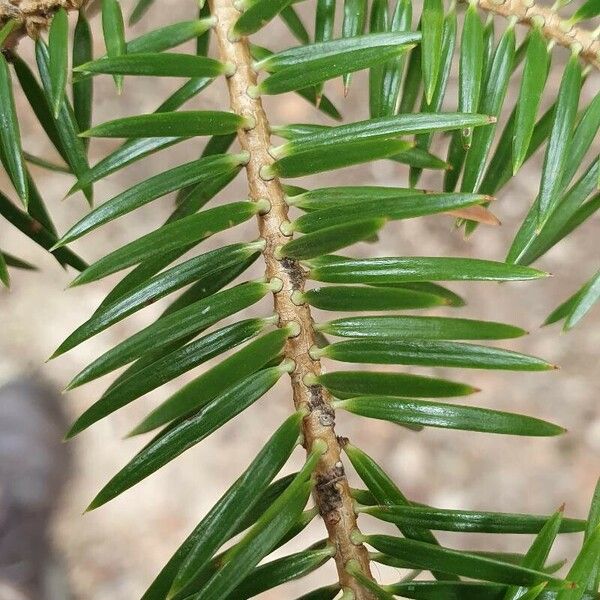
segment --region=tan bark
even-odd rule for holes
[[[274,162],[269,154],[270,138],[269,124],[260,99],[251,98],[247,93],[248,87],[257,83],[247,40],[230,41],[228,34],[240,14],[233,6],[232,0],[210,0],[212,13],[217,20],[215,31],[219,46],[221,60],[235,66],[235,73],[228,78],[231,108],[236,113],[252,119],[255,125],[252,129],[239,131],[239,140],[242,147],[250,156],[246,169],[250,197],[255,201],[266,199],[271,205],[270,211],[258,218],[259,231],[266,244],[264,255],[267,278],[279,278],[283,283],[281,291],[274,294],[275,309],[282,325],[293,321],[299,325],[299,335],[289,339],[285,349],[285,356],[295,361],[295,368],[291,375],[294,406],[305,407],[310,411],[303,423],[304,445],[308,450],[317,438],[326,442],[327,450],[317,464],[314,497],[336,550],[335,558],[341,586],[352,590],[356,600],[371,600],[371,594],[362,588],[344,569],[349,560],[356,560],[364,573],[370,576],[368,556],[365,546],[354,544],[349,537],[358,526],[349,487],[341,460],[341,450],[334,428],[335,416],[328,393],[320,386],[305,384],[305,377],[320,373],[320,363],[312,359],[308,352],[315,341],[309,305],[296,305],[292,300],[293,291],[302,291],[305,281],[304,271],[298,263],[287,259],[277,260],[275,256],[276,249],[290,239],[282,233],[281,226],[288,221],[288,209],[279,179],[264,180],[261,176],[261,168]]]

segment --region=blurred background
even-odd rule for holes
[[[39,272],[14,271],[11,291],[0,291],[0,384],[12,383],[0,391],[0,562],[6,565],[18,539],[36,538],[48,523],[50,548],[35,544],[37,574],[52,599],[127,600],[138,598],[187,534],[240,473],[276,427],[290,412],[291,402],[287,380],[226,427],[102,509],[82,516],[82,512],[100,487],[145,443],[146,439],[121,439],[150,409],[198,373],[192,372],[105,419],[65,446],[59,442],[68,422],[96,400],[109,382],[108,377],[61,396],[59,390],[92,359],[151,322],[162,310],[161,302],[141,311],[55,361],[44,362],[65,336],[88,317],[119,278],[112,278],[71,290],[64,290],[75,273],[67,272],[3,220],[0,227],[2,247],[39,266]],[[549,514],[565,501],[568,515],[584,518],[600,468],[600,423],[598,361],[600,310],[592,311],[576,329],[565,335],[556,327],[539,328],[545,317],[594,273],[600,234],[597,220],[592,219],[535,265],[555,275],[542,281],[507,284],[481,283],[449,285],[468,300],[467,307],[431,313],[511,322],[532,332],[525,338],[505,342],[504,347],[540,356],[561,366],[559,372],[525,373],[437,370],[436,375],[472,384],[483,391],[463,402],[538,416],[565,426],[569,431],[559,438],[539,439],[513,438],[430,429],[418,434],[388,424],[339,414],[337,430],[380,462],[410,499],[435,506]],[[406,255],[461,256],[502,260],[518,227],[537,192],[542,157],[538,152],[501,192],[491,208],[503,223],[497,227],[482,226],[467,240],[446,215],[389,224],[376,245],[360,244],[350,251],[357,255]],[[126,79],[123,95],[117,97],[110,77],[95,79],[95,124],[124,115],[152,112],[181,82],[176,79]],[[76,242],[74,248],[89,262],[160,225],[173,208],[173,197],[168,195]],[[122,170],[96,186],[98,204],[140,180],[199,155],[204,140],[183,143]],[[73,182],[70,177],[30,167],[61,233],[86,213],[86,203],[81,194],[62,200]],[[381,162],[299,180],[297,185],[406,185],[408,168],[392,162]],[[299,122],[332,123],[297,95],[289,94],[264,100],[271,123]],[[340,79],[327,83],[326,92],[348,121],[367,118],[367,73],[358,73],[345,100]],[[128,30],[129,38],[164,24],[195,17],[195,1],[156,3],[139,25]],[[522,551],[531,543],[528,536],[441,535],[440,541],[457,547]],[[18,97],[24,149],[39,156],[55,157],[23,98]],[[186,108],[223,109],[228,101],[224,84],[216,81]],[[277,20],[256,37],[272,50],[290,45],[290,34]],[[254,221],[210,239],[203,248],[257,236]],[[243,199],[247,195],[244,173],[213,201]],[[579,535],[562,536],[553,558],[572,557],[580,542]],[[119,144],[119,140],[92,140],[90,158],[92,164]],[[306,546],[323,536],[323,525],[316,520],[303,537],[286,548]],[[292,599],[308,589],[302,581],[262,597]],[[1,579],[28,580],[27,565],[17,564],[0,572]],[[29,532],[14,532],[14,506],[24,507]],[[327,565],[309,578],[322,584],[334,581],[333,565]],[[92,18],[97,57],[104,52],[99,17]],[[456,76],[454,71],[447,91],[448,110],[455,110]],[[441,175],[428,172],[420,186],[439,190]],[[583,99],[587,103],[598,88],[598,77],[584,87]],[[375,572],[385,580],[397,579],[400,573],[375,566]],[[20,43],[20,54],[32,61],[32,43],[26,39]],[[309,6],[297,5],[308,26],[312,26]],[[567,54],[560,49],[554,52],[554,64],[562,64]],[[20,597],[5,589],[0,586],[0,600]],[[512,106],[518,89],[511,89],[505,106]],[[369,531],[373,524],[361,516],[361,527]],[[122,0],[127,15],[135,2]],[[260,276],[261,264],[247,276]],[[289,469],[301,463],[299,451]],[[10,189],[6,180],[0,179],[2,190]]]

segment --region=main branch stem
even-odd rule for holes
[[[297,305],[292,300],[292,292],[304,289],[305,275],[301,265],[287,259],[277,260],[275,250],[289,239],[282,233],[281,226],[288,221],[288,208],[281,182],[277,179],[266,180],[261,177],[261,168],[271,164],[273,160],[268,151],[270,144],[269,124],[260,99],[253,99],[247,93],[248,87],[257,84],[248,42],[245,38],[232,42],[228,35],[240,13],[235,9],[231,0],[210,0],[212,14],[216,19],[215,33],[219,46],[221,60],[233,64],[237,70],[228,79],[231,109],[237,114],[252,118],[255,124],[252,129],[239,131],[239,140],[242,147],[250,156],[246,169],[249,190],[252,200],[268,199],[271,207],[269,213],[258,216],[259,233],[266,242],[264,253],[267,278],[279,278],[283,283],[282,290],[274,294],[274,304],[281,326],[293,321],[299,325],[299,335],[288,340],[284,354],[295,362],[295,368],[291,375],[294,405],[298,408],[306,407],[310,412],[303,422],[304,444],[308,451],[316,439],[324,440],[328,448],[317,465],[314,496],[329,533],[329,538],[336,548],[335,559],[341,586],[353,590],[355,600],[371,600],[372,596],[357,583],[346,571],[347,562],[356,560],[362,571],[370,577],[369,559],[365,547],[351,542],[351,534],[357,527],[353,503],[340,455],[340,447],[334,428],[335,415],[327,391],[320,386],[305,385],[306,377],[320,373],[320,364],[309,356],[308,350],[314,343],[313,323],[308,305]]]

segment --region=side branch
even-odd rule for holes
[[[575,26],[564,20],[554,11],[549,8],[535,4],[530,0],[477,0],[477,4],[482,10],[509,18],[514,17],[521,23],[531,26],[536,24],[541,26],[542,31],[547,39],[579,53],[582,59],[597,69],[600,69],[600,42],[591,31]]]
[[[4,25],[7,21],[12,20],[16,21],[19,25],[13,32],[10,40],[11,46],[15,44],[21,36],[25,34],[35,38],[41,30],[46,28],[51,20],[55,12],[62,8],[66,10],[79,10],[88,0],[0,0],[0,26]]]
[[[247,39],[230,40],[229,33],[240,14],[233,6],[233,0],[210,0],[212,14],[217,20],[215,31],[219,46],[221,60],[235,65],[235,72],[228,80],[231,108],[236,113],[250,118],[255,125],[252,129],[238,131],[240,145],[250,156],[246,169],[250,196],[255,201],[267,199],[271,208],[267,214],[259,216],[259,231],[266,244],[264,255],[267,277],[282,280],[281,290],[274,294],[275,309],[281,326],[294,321],[298,326],[298,336],[289,339],[284,354],[295,362],[295,368],[291,375],[294,403],[297,408],[304,407],[310,412],[303,422],[304,445],[308,450],[316,439],[324,440],[328,448],[316,467],[314,497],[336,550],[335,558],[340,582],[343,588],[352,590],[355,600],[372,600],[371,594],[360,586],[345,570],[349,561],[357,561],[362,571],[370,577],[368,553],[363,545],[352,543],[351,534],[357,527],[353,503],[340,455],[341,451],[334,429],[335,416],[328,393],[321,386],[309,385],[310,377],[320,373],[320,364],[309,356],[309,350],[314,343],[312,319],[308,305],[297,305],[291,300],[295,291],[302,291],[305,281],[304,271],[298,263],[289,259],[276,260],[276,249],[290,239],[282,233],[282,225],[288,221],[288,210],[282,185],[277,178],[269,180],[261,178],[261,169],[273,163],[273,158],[269,155],[270,139],[269,124],[260,99],[251,98],[247,93],[249,86],[256,85],[257,77],[254,69]]]

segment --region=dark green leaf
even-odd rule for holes
[[[451,69],[454,50],[456,39],[456,31],[457,23],[455,6],[453,6],[444,19],[439,75],[434,90],[431,100],[428,104],[424,96],[421,102],[421,112],[437,113],[441,110]],[[433,136],[432,132],[416,135],[416,143],[418,148],[425,152],[430,147]],[[410,171],[409,176],[409,182],[412,188],[417,184],[421,174],[421,169],[412,167]]]
[[[582,20],[592,19],[600,15],[600,6],[596,0],[586,0],[576,11],[569,20],[568,23],[573,24],[577,23]]]
[[[459,111],[467,113],[477,112],[479,106],[483,72],[483,26],[475,4],[469,4],[465,16],[461,41],[459,69]],[[471,129],[466,129],[462,132],[463,144],[467,149],[470,145],[472,133]]]
[[[553,544],[557,535],[563,526],[563,511],[561,509],[548,519],[536,537],[522,561],[518,564],[522,566],[539,570],[543,569]],[[507,590],[504,600],[516,600],[522,596],[526,589],[522,587],[512,587]]]
[[[228,562],[229,557],[237,545],[237,544],[216,555],[197,575],[182,592],[172,596],[173,600],[183,600],[183,598],[193,598],[203,587],[216,572],[221,568],[224,563]],[[317,513],[317,509],[313,508],[301,512],[284,534],[277,542],[273,548],[275,551],[300,534],[315,517]],[[255,523],[264,514],[265,508],[253,519],[251,524]],[[281,478],[289,480],[286,486],[296,477],[297,472],[291,477]],[[282,495],[278,494],[275,499]]]
[[[360,35],[350,38],[344,38],[296,47],[264,57],[256,63],[256,68],[272,72],[276,72],[292,66],[306,67],[316,60],[343,58],[349,53],[365,51],[375,48],[388,49],[417,43],[420,39],[420,34],[412,32],[402,33],[393,33],[381,33]]]
[[[370,283],[383,284],[426,281],[476,280],[503,281],[536,279],[547,276],[542,272],[531,268],[491,261],[476,259],[441,257],[399,257],[355,259],[333,255],[310,260],[307,264],[310,270],[310,279],[335,283]]]
[[[146,599],[149,594],[162,592],[165,596],[172,586],[173,591],[185,588],[189,581],[193,581],[196,574],[208,561],[217,549],[236,532],[259,503],[262,495],[268,490],[269,483],[286,462],[298,442],[302,414],[297,412],[292,415],[278,428],[245,471],[227,491],[194,529],[165,566],[144,597]],[[287,479],[280,495],[290,483]]]
[[[411,505],[410,501],[406,498],[389,477],[374,460],[364,452],[348,443],[344,445],[344,450],[361,479],[379,503],[383,505]],[[431,531],[402,525],[399,529],[405,537],[422,541],[432,545],[437,544],[437,540]],[[435,570],[433,574],[438,580],[453,580],[458,578],[454,575]]]
[[[219,61],[202,56],[163,52],[161,53],[139,53],[99,59],[95,61],[89,62],[74,69],[77,72],[100,74],[151,76],[172,77],[215,77],[229,72],[228,67]]]
[[[246,260],[265,245],[261,242],[250,244],[235,244],[214,250],[193,258],[155,276],[129,293],[123,296],[112,304],[96,311],[91,318],[76,329],[60,346],[54,353],[53,358],[60,355],[121,320],[162,297],[182,287]]]
[[[150,351],[155,351],[175,340],[183,338],[189,334],[198,332],[226,317],[256,303],[272,289],[267,283],[248,282],[220,292],[208,298],[200,300],[186,307],[161,318],[106,352],[75,376],[67,388],[72,389],[123,366]]]
[[[533,27],[529,35],[525,61],[519,96],[516,105],[516,116],[513,139],[513,151],[512,155],[513,167],[513,173],[516,173],[523,163],[525,159],[535,124],[535,120],[547,78],[550,61],[550,56],[548,52],[546,39],[539,27]]]
[[[323,548],[306,550],[268,562],[258,567],[240,583],[228,597],[242,600],[255,597],[261,593],[293,580],[303,577],[317,569],[333,556],[335,551],[331,545]]]
[[[385,590],[374,580],[363,572],[357,560],[352,558],[346,565],[346,571],[356,579],[361,585],[363,589],[368,590],[371,596],[379,600],[394,600],[394,596]]]
[[[587,541],[593,534],[596,529],[600,524],[600,478],[596,484],[590,507],[588,514],[588,519],[586,529],[584,535],[584,541]],[[600,589],[600,557],[596,562],[595,566],[590,571],[590,577],[587,585],[587,589],[592,591]]]
[[[262,368],[270,361],[278,357],[292,331],[288,326],[263,335],[184,386],[157,407],[132,431],[130,435],[136,435],[147,432],[199,410],[232,385]]]
[[[549,250],[588,217],[594,212],[597,201],[592,200],[584,205],[585,200],[597,189],[597,181],[600,170],[600,157],[589,166],[578,181],[566,192],[557,205],[557,209],[551,215],[541,231],[536,234],[537,212],[535,204],[522,223],[513,241],[506,260],[511,263],[530,264]]]
[[[151,253],[151,258],[142,262],[125,276],[109,293],[100,305],[103,308],[111,304],[116,300],[145,282],[165,267],[171,264],[190,250],[196,245],[197,240],[182,246],[178,246],[166,253]],[[166,225],[182,219],[187,216],[191,216],[202,207],[236,176],[237,170],[225,176],[196,186],[193,194],[183,202],[177,208],[166,221]],[[223,279],[227,270],[223,272],[223,277],[215,275],[215,280],[222,280],[219,287],[214,288],[211,281],[198,282],[201,288],[217,290],[246,270],[252,261],[240,263],[239,268],[229,269],[234,273],[229,280]],[[194,285],[189,291],[193,291]]]
[[[562,78],[558,93],[552,128],[549,138],[542,173],[538,203],[538,219],[537,229],[540,230],[547,221],[556,206],[561,192],[564,188],[562,180],[565,166],[570,158],[569,151],[574,128],[581,87],[581,68],[578,55],[574,54],[570,59]]]
[[[369,316],[365,317],[349,317],[336,319],[316,326],[319,331],[336,336],[348,337],[418,339],[462,340],[469,339],[503,339],[519,337],[527,333],[523,329],[502,323],[464,319],[440,317],[398,316]]]
[[[333,584],[331,585],[322,587],[312,591],[299,597],[295,600],[333,600],[339,593],[340,589],[339,584]]]
[[[480,112],[496,117],[500,114],[508,86],[509,79],[513,69],[515,50],[515,38],[514,25],[509,24],[499,43],[490,66],[490,71],[485,84],[481,92]],[[479,191],[484,175],[486,162],[494,137],[496,127],[494,123],[477,129],[473,132],[472,144],[466,156],[461,187],[462,191]]]
[[[307,211],[330,208],[342,207],[346,204],[357,202],[370,202],[392,200],[402,202],[402,198],[416,195],[417,191],[407,188],[371,186],[349,186],[321,188],[310,190],[299,188],[290,189],[290,186],[286,186],[288,194],[286,198],[287,203]],[[422,194],[427,193],[422,190]]]
[[[369,113],[370,117],[377,117],[382,116],[381,103],[381,90],[384,64],[375,64],[369,71]],[[388,0],[373,0],[371,4],[371,10],[369,22],[369,32],[374,33],[384,32],[389,29],[388,16],[389,9],[388,4]]]
[[[280,252],[284,256],[299,260],[307,259],[349,246],[355,243],[372,237],[385,223],[385,219],[374,219],[370,220],[359,220],[344,224],[328,227],[315,232],[306,234],[283,245]]]
[[[417,506],[389,506],[362,507],[360,511],[385,521],[436,530],[464,532],[528,534],[541,532],[551,516],[545,516],[522,514],[473,511],[451,510]],[[564,519],[561,524],[559,519],[557,532],[570,533],[582,531],[585,526],[585,521],[573,519]],[[544,561],[537,567],[523,564],[523,566],[542,569]]]
[[[215,21],[212,17],[190,21],[184,21],[172,24],[153,30],[134,39],[127,43],[126,48],[126,53],[130,54],[139,53],[155,53],[178,46],[191,39],[199,37],[206,32],[213,26]]]
[[[490,194],[494,194],[512,178],[512,142],[516,109],[514,109],[511,114],[502,134],[495,152],[488,166],[483,180],[481,184],[481,191]],[[552,124],[554,105],[552,105],[536,123],[529,145],[525,160],[529,159],[548,137]]]
[[[10,277],[8,272],[6,260],[4,255],[0,250],[0,281],[6,288],[10,287]]]
[[[596,94],[593,99],[583,112],[575,128],[571,141],[569,151],[569,158],[564,167],[562,184],[564,187],[568,186],[584,160],[584,156],[594,141],[600,128],[600,94]]]
[[[596,483],[596,485],[590,506],[587,525],[585,531],[585,539],[587,540],[593,533],[600,523],[600,478]]]
[[[209,50],[211,35],[211,29],[208,29],[207,31],[200,35],[196,39],[196,54],[198,55],[207,56]],[[205,19],[211,17],[211,7],[208,2],[203,2],[205,3],[200,3],[200,7],[198,13],[198,17],[201,19]]]
[[[425,427],[434,427],[491,433],[526,436],[552,436],[564,433],[564,429],[548,422],[522,415],[474,407],[388,396],[379,396],[367,395],[334,402],[335,406],[361,416],[389,421],[402,425],[415,425]],[[437,529],[433,526],[415,524],[415,526],[425,526],[431,529]]]
[[[380,108],[381,114],[390,116],[396,114],[398,105],[400,86],[407,58],[407,54],[405,53],[383,65],[381,80],[381,95]],[[410,0],[397,0],[395,9],[390,24],[390,31],[410,31],[412,24],[412,5]]]
[[[434,341],[416,341],[355,339],[332,344],[322,349],[313,349],[311,353],[316,357],[324,356],[339,361],[357,363],[413,365],[512,370],[541,371],[556,368],[542,359],[502,349],[456,342]]]
[[[82,133],[83,137],[110,137],[125,138],[136,137],[153,138],[161,136],[180,137],[186,137],[210,135],[222,135],[234,132],[240,128],[250,126],[249,120],[232,112],[214,111],[180,111],[178,112],[162,112],[128,117],[106,122]]]
[[[6,168],[11,181],[21,200],[27,208],[28,202],[28,189],[26,168],[22,150],[20,133],[12,87],[12,83],[8,64],[3,54],[0,58],[0,144],[3,157],[6,162]]]
[[[339,112],[329,99],[326,96],[317,94],[317,88],[313,86],[299,90],[295,92],[302,97],[325,114],[337,120],[341,120],[341,116]],[[251,43],[250,48],[252,56],[257,60],[262,60],[273,55],[274,53],[262,47],[252,44]]]
[[[58,245],[64,245],[88,233],[98,227],[168,193],[188,185],[212,179],[229,172],[234,171],[248,159],[246,154],[229,155],[225,154],[207,157],[192,161],[163,172],[137,184],[121,193],[92,211],[72,227],[61,239]]]
[[[423,37],[421,45],[422,53],[422,69],[424,84],[425,96],[428,104],[430,104],[433,96],[434,90],[438,80],[441,62],[442,36],[444,17],[444,8],[442,0],[424,0],[421,21],[421,29]]]
[[[147,477],[172,460],[213,433],[264,395],[290,367],[285,361],[281,366],[269,368],[244,379],[214,399],[198,414],[180,423],[148,444],[122,469],[112,478],[93,500],[87,510],[92,510],[104,504]]]
[[[398,112],[401,114],[405,114],[414,112],[414,108],[421,89],[422,79],[422,47],[419,45],[411,50],[409,56]]]
[[[327,286],[304,291],[298,299],[306,302],[312,306],[325,310],[336,311],[369,311],[392,310],[415,308],[425,308],[447,304],[442,297],[431,294],[410,290],[392,288],[352,286]]]
[[[317,0],[315,23],[315,42],[324,42],[328,41],[333,37],[333,33],[335,17],[336,0]]]
[[[410,165],[412,167],[423,169],[450,169],[450,164],[420,147],[414,147],[407,151],[390,158],[397,162]]]
[[[65,162],[67,162],[66,153],[63,147],[53,116],[50,111],[49,105],[43,90],[26,62],[17,55],[14,55],[12,61],[16,76],[27,99],[37,119],[51,142]]]
[[[35,266],[13,255],[6,252],[0,252],[5,263],[8,266],[24,270],[36,270]]]
[[[395,139],[368,139],[360,142],[346,142],[317,145],[294,153],[278,160],[272,165],[268,167],[264,173],[265,177],[296,177],[368,162],[393,156],[412,147],[411,143]]]
[[[83,131],[89,128],[91,124],[92,114],[93,90],[93,82],[91,78],[87,80],[72,83],[73,101],[73,108],[79,131]],[[90,27],[84,12],[80,10],[74,33],[72,61],[73,67],[75,67],[90,61],[93,57],[93,41]]]
[[[188,138],[175,137],[147,138],[128,140],[116,150],[105,157],[90,169],[79,177],[78,182],[69,190],[70,194],[93,182],[97,181],[126,166],[158,150],[166,148]],[[209,85],[214,80],[207,78],[195,78],[185,84],[164,102],[155,112],[167,112],[175,110]]]
[[[15,29],[19,26],[19,22],[15,19],[8,19],[3,25],[0,29],[0,48],[2,48],[9,37],[13,31]]]
[[[61,105],[65,95],[65,87],[67,78],[68,66],[68,37],[69,29],[68,18],[66,10],[61,7],[53,16],[49,32],[49,71],[51,84],[52,98],[52,105],[54,116],[57,119]]]
[[[553,323],[561,319],[566,317],[564,329],[569,330],[577,324],[593,306],[600,297],[600,271],[598,271],[580,290],[560,306],[548,317],[544,323],[545,325]]]
[[[255,0],[242,14],[237,20],[233,27],[233,33],[237,36],[245,36],[254,33],[263,27],[274,18],[286,7],[294,1],[292,0]]]
[[[342,27],[342,38],[354,38],[363,34],[365,27],[368,4],[367,0],[344,0],[344,13]],[[343,75],[344,87],[346,91],[349,87],[351,75],[348,73]]]
[[[326,387],[334,395],[340,398],[345,398],[371,394],[386,395],[400,397],[404,396],[429,398],[459,396],[471,394],[480,390],[469,385],[442,379],[438,379],[411,374],[399,373],[390,373],[367,371],[336,371],[319,375],[316,381]]]
[[[585,203],[586,198],[597,189],[598,179],[600,172],[600,157],[588,167],[581,177],[562,198],[541,231],[536,234],[536,214],[535,205],[528,213],[514,239],[506,260],[522,264],[529,264],[541,256],[592,215],[598,208],[598,194]]]
[[[599,524],[584,542],[582,548],[566,576],[569,581],[573,582],[574,586],[560,591],[557,595],[556,600],[580,600],[584,597],[587,584],[588,584],[590,576],[597,564],[600,553],[600,525]]]
[[[484,78],[487,79],[491,69],[495,46],[495,20],[488,15],[484,28],[484,50],[483,54],[484,60],[483,64]]]
[[[12,267],[24,270],[37,270],[37,267],[14,255],[10,254],[7,252],[0,252],[6,265]]]
[[[415,581],[415,582],[393,584],[385,587],[398,596],[418,600],[503,600],[507,586],[498,584],[471,582],[464,581],[458,582]],[[541,600],[557,600],[557,590],[545,590],[536,599]],[[597,596],[587,592],[581,600],[597,600]]]
[[[311,452],[303,468],[285,491],[267,510],[253,527],[231,551],[227,553],[225,563],[222,567],[194,597],[194,600],[212,600],[216,598],[226,598],[245,577],[249,575],[261,559],[268,554],[294,523],[303,509],[310,493],[311,484],[308,479],[324,449],[318,442]]]
[[[290,91],[300,90],[347,73],[358,71],[387,60],[402,53],[408,46],[409,42],[404,42],[401,37],[391,44],[386,40],[377,39],[378,44],[354,44],[351,50],[339,51],[336,55],[325,51],[322,56],[318,54],[309,55],[302,61],[296,59],[292,65],[279,68],[251,91],[253,95],[267,94],[265,95],[279,94]],[[324,44],[337,44],[350,41],[350,37],[346,39],[321,43]],[[406,34],[406,39],[418,38],[418,34]]]
[[[525,585],[536,585],[541,582],[546,581],[561,583],[561,581],[547,574],[507,563],[414,540],[381,535],[365,536],[365,541],[380,551],[399,558],[405,558],[411,562],[427,569],[434,568],[459,575],[492,582]]]
[[[409,283],[385,284],[369,284],[378,287],[390,287],[416,291],[435,295],[443,299],[448,306],[459,307],[465,306],[466,302],[459,295],[447,288],[435,283],[427,282],[413,282]]]
[[[114,382],[98,401],[91,406],[73,423],[66,437],[72,437],[98,421],[145,394],[214,357],[219,355],[253,337],[270,324],[270,319],[251,319],[221,328],[182,347],[169,352],[145,367],[139,367],[136,372]]]
[[[18,229],[37,244],[48,251],[57,242],[57,237],[53,232],[48,230],[38,221],[29,214],[16,207],[4,194],[0,193],[0,214]],[[87,267],[86,263],[71,251],[67,248],[60,248],[52,252],[52,254],[60,264],[68,264],[78,270],[82,270]],[[32,198],[34,194],[30,194]],[[33,202],[30,207],[31,210]]]
[[[291,227],[292,231],[298,231],[304,233],[310,233],[348,221],[354,221],[358,219],[382,218],[388,220],[406,219],[470,206],[489,200],[488,196],[469,194],[425,194],[416,192],[412,195],[403,195],[399,197],[378,198],[373,200],[361,199],[357,201],[343,201],[336,205],[304,215],[292,222]]]
[[[102,0],[102,25],[105,44],[109,59],[117,59],[121,56],[126,54],[127,50],[124,31],[123,17],[120,5],[118,0]],[[114,80],[119,94],[121,92],[123,84],[123,77],[115,73]]]
[[[155,0],[137,0],[137,2],[133,9],[128,22],[130,26],[136,24],[143,16],[146,12],[153,4]]]
[[[78,137],[79,131],[74,113],[69,101],[65,96],[61,105],[58,117],[54,122],[56,127],[65,159],[74,174],[78,177],[89,169],[85,145],[82,139]],[[36,56],[37,64],[46,97],[51,99],[51,81],[49,71],[49,60],[48,49],[41,37],[36,40]],[[91,205],[93,198],[92,188],[89,186],[81,189]]]
[[[310,42],[310,37],[302,21],[295,10],[290,4],[281,11],[280,15],[282,19],[292,33],[299,42],[306,45]]]
[[[454,132],[452,136],[448,147],[447,162],[449,167],[444,174],[443,185],[443,190],[447,192],[454,191],[460,178],[466,157],[465,140],[470,146],[472,135],[472,131],[463,129],[463,132]],[[466,131],[469,135],[466,141],[464,135]]]
[[[97,280],[158,255],[163,255],[182,248],[186,248],[218,232],[239,224],[256,214],[260,207],[254,202],[243,201],[215,207],[170,223],[108,254],[91,265],[70,283],[72,287]]]
[[[131,378],[127,385],[131,384],[136,391],[141,378],[148,378],[150,382],[157,380],[147,372],[156,361],[167,361],[158,363],[168,376],[170,359],[174,357],[179,360],[180,355],[175,352],[181,350],[185,359],[187,349],[191,351],[196,347],[192,345],[184,346],[200,332],[195,332],[187,335],[180,339],[176,340],[157,350],[146,354],[122,372],[113,382],[105,392],[104,397],[127,380]],[[246,261],[240,263],[232,268],[225,269],[200,280],[194,284],[174,301],[170,303],[160,316],[167,316],[197,301],[211,296],[233,281],[253,264],[256,257],[252,257]],[[102,309],[121,296],[121,290],[114,289],[120,292],[115,295],[111,301],[101,305]],[[273,323],[272,318],[268,318],[267,323]],[[155,265],[152,260],[146,264]],[[241,343],[243,336],[237,343]],[[140,394],[147,393],[143,390]],[[135,270],[144,270],[139,268]]]
[[[275,150],[277,157],[285,156],[319,145],[329,145],[352,142],[356,143],[361,140],[382,140],[402,135],[408,135],[438,131],[447,131],[469,127],[475,127],[485,125],[491,122],[488,115],[452,113],[442,113],[436,114],[419,113],[415,114],[404,114],[388,117],[383,117],[326,128],[322,127],[316,128],[310,133],[293,137],[292,141],[286,143]],[[274,133],[285,132],[285,126],[281,128],[274,127]]]

